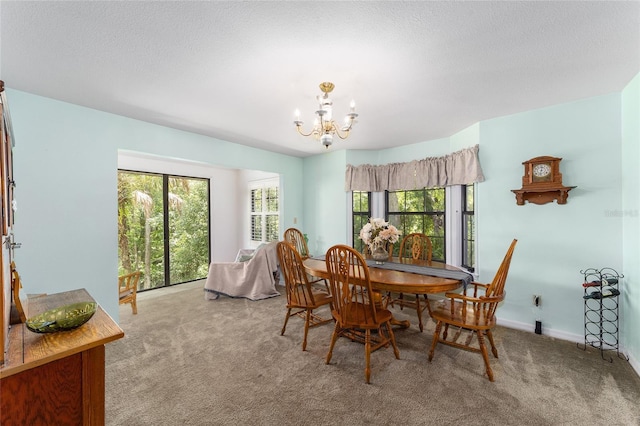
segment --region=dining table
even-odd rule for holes
[[[376,299],[382,306],[385,293],[402,293],[420,295],[443,293],[456,290],[461,287],[465,288],[473,279],[472,275],[456,267],[442,262],[393,257],[384,262],[377,262],[372,259],[366,260],[368,266],[371,285],[372,289],[380,294]],[[313,276],[330,280],[330,275],[327,269],[325,260],[323,256],[307,258],[303,263],[307,273]],[[406,329],[410,325],[409,321],[400,321],[395,319],[391,322]]]

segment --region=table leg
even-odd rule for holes
[[[376,309],[386,309],[388,305],[388,298],[381,293],[383,292],[377,291],[373,291],[373,299]],[[410,328],[410,321],[406,320],[401,321],[395,318],[392,313],[391,325],[398,326],[402,328]]]

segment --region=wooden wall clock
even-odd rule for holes
[[[522,163],[524,166],[524,174],[522,178],[522,189],[511,190],[516,196],[517,205],[524,205],[526,201],[537,204],[545,204],[556,200],[558,204],[567,204],[568,192],[576,186],[564,186],[562,183],[562,175],[560,172],[560,162],[562,158],[547,156],[539,156],[531,159]]]

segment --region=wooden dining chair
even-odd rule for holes
[[[311,257],[304,234],[300,230],[296,228],[289,228],[283,232],[283,239],[293,245],[293,246],[299,254],[303,261]],[[322,283],[327,291],[329,290],[328,284],[326,280],[322,278],[307,276],[308,280],[312,285]]]
[[[295,228],[289,228],[284,231],[283,239],[293,245],[303,260],[304,260],[310,257],[309,251],[306,240],[303,233],[299,229]]]
[[[294,315],[300,316],[305,319],[304,330],[304,336],[301,350],[306,351],[308,332],[309,328],[327,323],[334,320],[330,317],[326,319],[312,312],[318,308],[331,303],[332,297],[326,292],[314,289],[308,279],[304,267],[302,258],[293,245],[285,241],[280,241],[277,245],[277,252],[280,265],[284,276],[287,300],[287,311],[280,335],[284,335],[289,318]]]
[[[426,260],[430,265],[432,258],[432,244],[430,238],[426,235],[422,233],[411,233],[404,237],[400,245],[399,258],[413,260]],[[397,304],[400,308],[409,307],[415,309],[417,313],[419,328],[422,333],[423,330],[422,313],[425,309],[429,311],[430,307],[429,301],[426,294],[421,295],[416,294],[407,299],[403,293],[399,293],[395,298],[391,293],[387,295],[388,301],[393,307]],[[420,301],[422,296],[425,301]]]
[[[131,304],[133,314],[137,314],[137,296],[138,284],[140,277],[141,273],[138,271],[131,273],[122,275],[118,277],[119,299],[119,304]]]
[[[518,240],[514,238],[492,282],[488,284],[472,282],[473,290],[473,295],[450,293],[445,293],[446,299],[434,305],[431,310],[431,316],[437,323],[428,358],[431,363],[437,343],[443,343],[458,348],[481,353],[483,357],[489,381],[494,381],[493,373],[489,361],[488,354],[484,339],[485,334],[489,341],[494,358],[499,358],[491,330],[496,326],[495,312],[499,304],[505,296],[504,288],[508,273],[513,252]],[[447,341],[449,326],[458,327],[457,331],[451,339]],[[470,333],[465,343],[458,343],[461,333],[465,330]],[[479,347],[470,346],[474,333],[477,337]],[[485,290],[482,295],[479,289]]]
[[[365,377],[366,383],[370,383],[371,370],[370,365],[371,352],[391,344],[396,358],[399,359],[399,354],[391,324],[392,315],[390,311],[382,307],[372,289],[368,267],[362,255],[352,248],[345,245],[337,245],[330,248],[326,254],[326,268],[330,275],[330,292],[333,296],[332,309],[332,315],[335,320],[335,325],[326,359],[326,364],[330,364],[332,353],[338,337],[343,337],[363,342],[365,346]]]

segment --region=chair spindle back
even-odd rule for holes
[[[330,274],[330,291],[334,298],[333,307],[337,314],[342,327],[356,327],[363,324],[377,323],[376,305],[373,296],[368,267],[362,255],[352,248],[345,245],[337,245],[330,248],[326,254],[326,264],[327,270]]]
[[[284,241],[291,243],[298,252],[303,260],[309,258],[310,256],[307,244],[304,235],[301,231],[296,228],[289,228],[284,232],[283,237]]]

